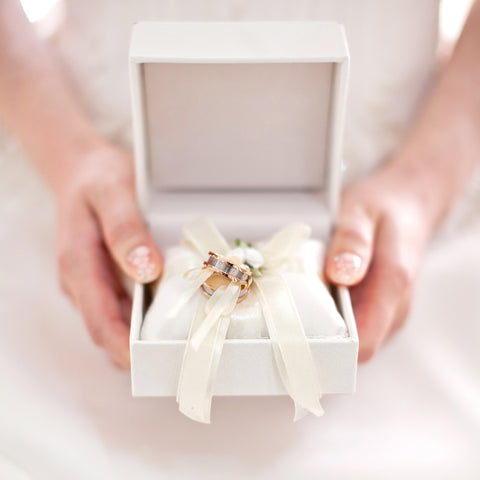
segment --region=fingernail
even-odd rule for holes
[[[343,285],[349,285],[358,280],[358,277],[362,263],[361,257],[355,254],[348,252],[337,255],[333,259],[333,266],[328,273],[331,280],[335,283]]]
[[[148,282],[154,280],[155,276],[154,274],[157,268],[157,264],[152,257],[152,252],[150,248],[146,246],[138,246],[129,253],[127,257],[127,262],[134,271],[137,278],[140,282]]]

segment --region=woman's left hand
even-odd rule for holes
[[[326,276],[334,284],[352,286],[350,290],[360,339],[359,361],[367,361],[389,337],[403,325],[409,309],[414,283],[421,257],[435,224],[433,215],[423,198],[422,191],[431,187],[428,176],[401,173],[395,168],[388,165],[377,173],[366,179],[348,186],[343,193],[338,219],[326,260]]]

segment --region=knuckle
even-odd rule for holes
[[[100,180],[98,176],[91,181],[89,185],[90,192],[97,197],[101,199],[105,199],[108,201],[121,195],[130,194],[134,189],[134,177],[132,172],[128,172],[123,169],[114,168],[110,170],[108,175],[102,176]]]
[[[367,247],[370,243],[369,239],[365,232],[358,228],[352,225],[346,224],[339,224],[336,229],[336,235],[337,239],[341,239],[350,243],[358,245]]]
[[[113,223],[110,228],[107,234],[109,241],[112,245],[116,245],[121,244],[130,239],[134,236],[137,236],[141,230],[141,226],[140,222],[136,219],[125,219],[119,222]]]
[[[115,172],[107,178],[100,181],[96,180],[89,183],[86,187],[86,196],[91,204],[101,214],[110,216],[117,214],[121,214],[125,206],[136,202],[135,197],[134,188],[129,179],[119,175]]]
[[[96,190],[97,195],[104,198],[109,201],[122,194],[127,190],[128,190],[129,184],[128,178],[126,178],[122,175],[118,174],[118,172],[114,172],[100,183],[97,183],[93,186]]]

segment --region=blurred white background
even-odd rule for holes
[[[442,39],[449,42],[454,41],[458,36],[461,30],[473,0],[441,0],[440,17],[440,30]],[[61,16],[60,14],[62,6],[62,0],[20,0],[30,21],[35,22],[44,21],[50,13],[54,12],[55,22],[58,22]],[[46,28],[47,35],[51,31],[51,26]]]
[[[327,402],[330,411],[316,430],[307,423],[296,426],[281,421],[288,405],[287,398],[269,402],[264,399],[245,409],[241,401],[218,401],[216,423],[208,430],[179,419],[175,405],[159,399],[109,401],[129,390],[129,378],[99,360],[103,354],[92,347],[80,323],[53,330],[52,316],[66,320],[74,317],[67,300],[60,301],[54,288],[44,289],[46,297],[31,295],[33,288],[29,278],[24,279],[31,296],[24,298],[18,285],[23,282],[16,271],[12,282],[6,273],[1,299],[11,296],[10,304],[19,303],[15,318],[0,314],[6,320],[2,336],[26,339],[20,344],[13,344],[2,353],[0,375],[3,385],[15,385],[16,395],[1,391],[3,437],[11,444],[22,439],[22,434],[30,429],[34,420],[43,448],[37,455],[60,451],[59,462],[68,472],[68,465],[102,465],[107,452],[113,464],[119,464],[134,479],[140,470],[152,469],[150,478],[159,478],[154,466],[163,465],[166,470],[183,469],[182,463],[198,468],[198,479],[208,468],[209,456],[217,450],[218,471],[236,465],[239,471],[250,470],[252,477],[271,463],[278,473],[299,458],[310,458],[311,465],[298,465],[305,470],[321,463],[331,473],[341,464],[350,478],[360,478],[357,471],[369,464],[378,479],[386,464],[396,465],[395,478],[401,478],[403,469],[413,464],[419,475],[431,471],[437,466],[465,466],[456,478],[472,478],[467,471],[478,457],[478,427],[480,423],[478,404],[478,372],[472,352],[478,350],[478,322],[471,322],[467,329],[458,327],[466,310],[477,313],[480,309],[479,291],[479,258],[478,229],[447,245],[436,245],[425,261],[414,309],[415,322],[410,322],[401,338],[382,353],[382,361],[364,367],[356,398],[341,397]],[[42,284],[55,286],[56,282],[46,250],[53,257],[52,237],[36,226],[54,213],[43,190],[42,196],[8,194],[10,190],[6,186],[3,198],[10,198],[4,217],[10,222],[1,225],[7,232],[12,228],[22,255],[21,261],[12,259],[2,270],[8,273],[18,262],[22,273],[33,266],[35,282],[42,271]],[[37,24],[42,34],[49,35],[61,21],[63,0],[21,0],[29,19]],[[440,29],[443,45],[456,40],[473,0],[441,0]],[[23,480],[40,478],[16,467],[0,448],[0,479]],[[27,211],[33,203],[45,205],[46,214],[29,220],[26,227],[16,220],[17,213]],[[25,171],[26,182],[11,181],[12,189],[19,184],[26,191],[33,185],[36,193],[39,188],[27,171],[29,165],[21,163],[17,177]],[[389,390],[396,391],[398,385],[405,386],[403,395],[389,412],[384,407]],[[429,318],[444,318],[432,340]],[[28,452],[35,451],[37,438],[21,445]],[[451,284],[466,285],[454,298],[451,294]],[[53,349],[37,348],[46,334]],[[36,322],[21,323],[31,311],[36,311]],[[366,448],[347,448],[363,444],[371,446],[370,457],[364,456]],[[25,406],[23,424],[13,413]],[[447,356],[452,345],[465,352]],[[12,398],[24,398],[20,405],[7,403]],[[261,446],[258,453],[249,447],[257,441]],[[31,391],[43,391],[41,399],[31,395]],[[445,478],[452,470],[447,472],[431,478]],[[80,478],[81,470],[73,477],[66,475],[62,478]],[[15,364],[18,358],[24,358],[24,365]],[[106,479],[101,470],[95,478]],[[230,441],[231,430],[239,433]],[[84,376],[89,369],[97,375]],[[430,298],[442,299],[432,305]],[[3,181],[10,177],[2,171]],[[396,369],[401,357],[403,366]],[[130,417],[132,410],[139,416]],[[262,424],[254,424],[261,417]]]

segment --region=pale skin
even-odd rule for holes
[[[129,331],[130,299],[121,281],[121,272],[138,281],[149,282],[162,276],[162,258],[143,220],[136,201],[132,157],[96,132],[45,45],[35,34],[24,14],[18,0],[1,0],[0,8],[0,120],[21,142],[32,161],[48,182],[56,200],[58,216],[58,257],[60,282],[63,289],[79,309],[92,340],[109,354],[114,363],[122,367],[129,367]],[[451,58],[435,82],[406,141],[385,165],[369,178],[350,185],[343,192],[338,221],[327,255],[325,274],[334,283],[350,286],[360,339],[359,361],[367,361],[405,321],[421,257],[433,232],[465,188],[480,158],[480,63],[477,58],[480,45],[480,0],[476,0]]]

